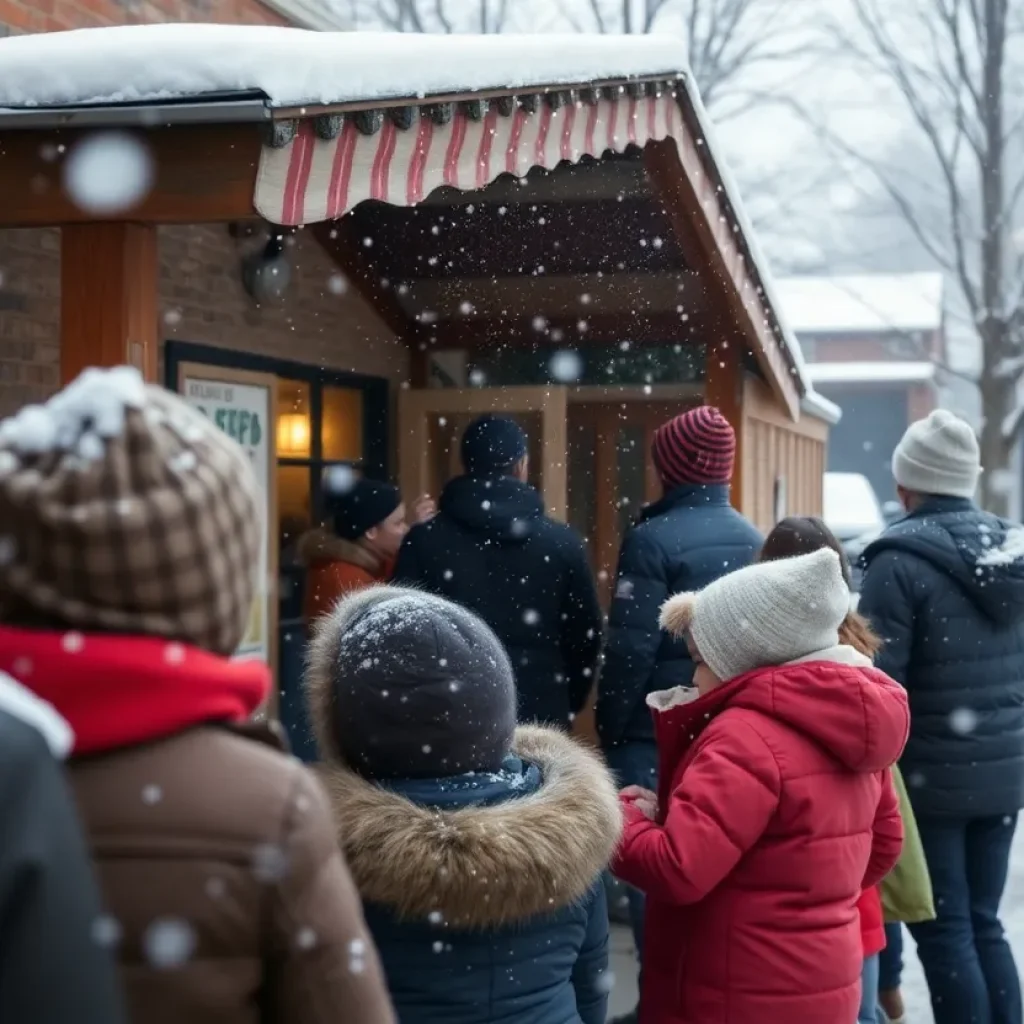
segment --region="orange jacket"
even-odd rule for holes
[[[337,537],[325,530],[317,528],[306,532],[299,542],[299,556],[307,568],[303,608],[304,617],[308,626],[332,610],[338,600],[350,592],[388,580],[392,566],[384,562],[361,544]]]

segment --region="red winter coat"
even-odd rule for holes
[[[634,804],[626,803],[627,828],[613,872],[648,895],[640,1024],[845,1024],[857,1018],[863,955],[858,905],[863,890],[876,884],[896,863],[903,838],[897,799],[887,770],[898,758],[908,734],[909,716],[905,691],[884,674],[861,664],[850,648],[838,648],[820,660],[754,671],[688,703],[679,690],[653,695],[660,767],[658,820],[648,821]]]

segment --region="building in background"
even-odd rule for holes
[[[948,368],[944,282],[940,273],[787,278],[779,281],[780,298],[787,321],[798,337],[816,390],[843,408],[844,416],[831,433],[828,461],[829,471],[860,474],[868,478],[882,503],[896,498],[890,470],[891,452],[909,423],[940,406],[949,406],[957,381]]]

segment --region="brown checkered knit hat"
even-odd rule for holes
[[[249,460],[243,450],[214,424],[170,392],[145,384],[135,368],[122,367],[106,370],[90,369],[43,406],[30,406],[0,423],[0,617],[53,618],[65,626],[170,638],[225,655],[234,652],[246,631],[255,591],[254,567],[259,564],[263,504]]]

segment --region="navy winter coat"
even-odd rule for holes
[[[520,720],[545,722],[565,727],[582,708],[592,687],[601,643],[602,613],[583,541],[572,529],[545,516],[541,498],[535,489],[510,477],[478,478],[464,476],[453,480],[444,488],[436,517],[412,529],[403,543],[391,582],[417,585],[448,598],[476,612],[494,630],[508,652],[516,675]]]
[[[390,781],[376,786],[334,763],[324,771],[345,855],[364,902],[366,918],[382,961],[399,1024],[605,1024],[611,979],[608,971],[608,917],[601,875],[619,838],[621,823],[615,786],[595,755],[557,729],[521,726],[502,772],[426,780]]]
[[[916,814],[969,817],[1016,813],[1024,804],[1024,529],[979,510],[971,501],[954,498],[934,498],[896,524],[866,549],[863,558],[866,569],[859,606],[886,642],[876,665],[907,688],[911,711],[911,733],[901,764]]]
[[[661,605],[675,593],[700,590],[721,576],[751,563],[764,542],[758,530],[729,505],[729,488],[725,485],[688,485],[677,488],[643,511],[640,521],[625,535],[620,554],[616,589],[610,613],[605,660],[600,679],[597,708],[597,724],[603,747],[633,740],[653,742],[653,723],[646,701],[648,693],[692,683],[694,668],[684,643],[659,630],[658,622]]]

